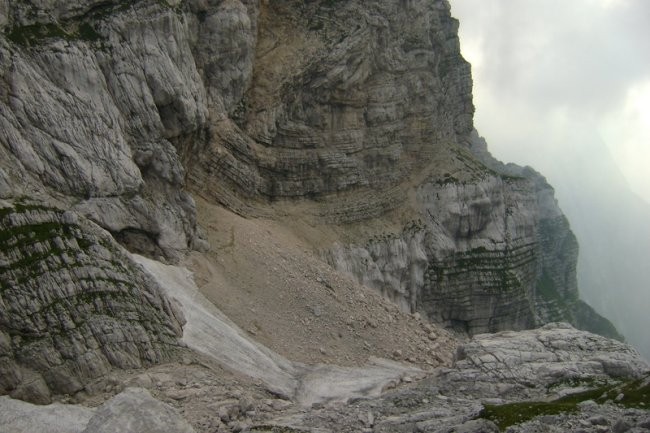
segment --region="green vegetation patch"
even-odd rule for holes
[[[115,14],[125,11],[139,3],[152,3],[141,0],[123,0],[119,1],[107,1],[96,4],[82,15],[47,23],[37,23],[21,26],[15,26],[5,30],[5,35],[11,42],[24,47],[36,46],[49,39],[79,40],[89,42],[96,42],[106,40],[97,30],[96,25],[103,20]],[[157,4],[165,10],[170,10],[179,14],[183,12],[182,4],[173,8],[167,0],[155,0],[154,4]]]
[[[343,3],[342,0],[324,0],[323,2],[322,0],[321,6],[322,6],[330,8],[337,7],[342,3]]]
[[[78,225],[65,223],[57,221],[63,211],[24,200],[16,202],[12,207],[0,208],[0,255],[4,258],[13,257],[18,253],[18,257],[0,264],[0,289],[5,290],[10,285],[6,280],[10,274],[14,274],[15,282],[21,284],[25,283],[41,274],[46,268],[50,271],[59,270],[63,265],[67,268],[78,267],[79,263],[60,262],[56,258],[65,256],[76,257],[81,251],[88,251],[95,243],[92,238],[87,237]],[[14,220],[12,216],[33,212],[39,214],[36,221],[22,225]]]
[[[63,232],[67,235],[70,234],[72,226],[63,224],[56,222],[44,222],[4,228],[0,228],[0,243],[2,243],[2,251],[11,248],[21,247],[26,245],[49,240]]]
[[[553,415],[561,413],[573,412],[577,411],[577,405],[572,403],[550,402],[522,402],[500,405],[486,405],[480,416],[481,417],[492,421],[497,424],[502,431],[509,426],[519,424],[530,420],[536,417],[544,415]]]
[[[644,378],[625,382],[621,384],[612,384],[600,386],[587,391],[569,395],[550,402],[523,402],[498,405],[486,405],[479,417],[493,421],[503,430],[509,426],[522,423],[543,415],[553,415],[561,413],[577,412],[579,403],[590,400],[602,404],[608,401],[613,401],[617,404],[629,408],[650,409],[650,375],[646,375]]]
[[[262,425],[252,427],[250,431],[254,432],[267,433],[306,433],[306,430],[297,429],[290,427],[284,426]]]
[[[80,24],[78,28],[77,34],[79,39],[91,42],[98,41],[102,39],[102,37],[91,24],[85,22]]]
[[[38,23],[22,26],[17,26],[7,29],[5,32],[6,37],[14,43],[25,47],[36,46],[49,39],[81,40],[91,42],[99,41],[103,38],[97,31],[93,25],[88,22],[72,22],[65,25],[57,23]]]
[[[23,26],[13,27],[6,31],[6,35],[8,39],[17,44],[25,46],[30,46],[35,45],[41,41],[48,38],[68,38],[70,35],[59,25],[52,23],[48,23],[46,24],[35,24]]]

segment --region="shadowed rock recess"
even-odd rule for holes
[[[520,331],[555,322],[621,339],[612,325],[579,299],[576,275],[578,244],[544,177],[530,168],[495,161],[473,125],[471,66],[461,57],[456,22],[447,0],[132,0],[0,0],[0,393],[38,404],[71,398],[100,410],[52,406],[46,412],[0,398],[0,419],[18,431],[33,431],[35,423],[49,424],[59,410],[77,421],[51,423],[57,432],[90,431],[100,424],[113,426],[101,431],[137,429],[138,410],[118,420],[119,412],[132,401],[177,426],[176,431],[451,431],[491,431],[505,425],[504,418],[480,415],[490,402],[549,398],[549,388],[562,381],[598,381],[607,396],[620,388],[644,402],[648,367],[630,347],[559,324],[527,333],[477,337],[458,351],[456,365],[450,365],[457,338],[433,324],[459,332],[463,338],[487,332]],[[330,347],[305,336],[313,325],[344,314],[344,324],[319,330]],[[613,408],[606,414],[643,429],[643,407],[636,414]],[[386,390],[429,374],[428,382],[379,397]],[[373,367],[359,367],[381,351],[407,366],[383,360]],[[223,224],[197,212],[193,194],[206,211],[231,219]],[[220,301],[244,315],[227,319],[218,309]],[[305,366],[295,358],[342,363],[338,366]],[[260,305],[286,313],[279,319],[255,310]],[[35,414],[29,428],[12,413]],[[268,257],[270,263],[240,264],[246,258]],[[239,268],[275,275],[232,275]],[[282,324],[287,344],[267,324]],[[298,342],[316,349],[297,358]],[[540,373],[546,380],[528,383],[524,377]],[[149,389],[131,391],[109,400],[126,386]],[[377,335],[383,328],[399,337],[382,339]],[[182,265],[194,266],[198,285]],[[558,419],[560,427],[585,419]],[[345,408],[343,399],[366,397]],[[274,344],[273,351],[252,339],[257,338]],[[450,367],[431,377],[431,367]],[[361,286],[376,290],[397,307]],[[223,284],[242,289],[221,291]],[[352,304],[365,311],[349,313]]]

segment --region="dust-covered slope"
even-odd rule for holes
[[[189,273],[183,268],[167,265],[138,256],[134,258],[152,275],[156,278],[167,295],[173,297],[179,301],[188,319],[184,332],[183,339],[189,347],[214,359],[226,368],[262,381],[274,393],[307,406],[318,403],[337,401],[346,401],[351,398],[370,397],[379,395],[384,387],[391,383],[399,382],[402,376],[414,375],[421,376],[423,372],[416,368],[389,362],[376,360],[373,364],[355,368],[326,365],[309,366],[291,362],[253,340],[223,315],[218,309],[199,293]]]
[[[425,322],[422,318],[403,312],[395,305],[368,288],[361,286],[353,279],[337,272],[315,255],[307,244],[282,223],[264,219],[247,219],[198,198],[198,219],[207,231],[211,247],[209,253],[192,253],[184,263],[194,272],[194,277],[202,293],[228,316],[257,340],[292,360],[309,363],[324,362],[346,365],[361,365],[371,357],[381,357],[404,361],[427,368],[450,364],[455,348],[455,339],[447,332]]]

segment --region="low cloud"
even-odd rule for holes
[[[460,21],[461,49],[473,67],[476,128],[486,139],[494,156],[504,161],[533,166],[549,179],[580,243],[578,281],[582,297],[613,321],[620,331],[650,359],[650,316],[646,313],[650,295],[650,269],[647,265],[650,249],[650,131],[650,0],[451,0],[452,12]]]
[[[544,169],[556,156],[575,150],[582,155],[581,147],[591,147],[591,142],[563,141],[572,135],[571,128],[591,128],[602,136],[619,167],[637,192],[650,201],[650,174],[642,174],[648,178],[639,178],[638,160],[650,156],[650,142],[645,141],[647,126],[645,118],[650,112],[630,112],[631,96],[650,81],[650,2],[643,0],[547,0],[541,2],[537,0],[452,0],[452,13],[461,20],[460,35],[464,54],[472,64],[475,83],[476,125],[498,157]],[[638,105],[650,111],[650,99]]]

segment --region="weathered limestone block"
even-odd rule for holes
[[[114,368],[136,368],[174,358],[184,321],[182,314],[175,304],[162,295],[157,285],[115,242],[110,235],[88,221],[71,212],[29,201],[11,203],[3,201],[0,210],[0,238],[2,242],[0,253],[0,393],[42,404],[49,402],[50,394],[76,393],[90,380],[102,376]]]
[[[99,407],[91,418],[82,433],[112,433],[116,432],[129,433],[159,432],[178,433],[194,433],[194,430],[186,420],[182,418],[174,408],[152,397],[147,390],[140,388],[127,388],[127,389]]]
[[[478,381],[492,382],[497,379],[533,387],[546,389],[550,386],[570,382],[616,379],[636,379],[650,371],[650,366],[635,349],[623,343],[587,332],[577,330],[566,323],[552,323],[535,330],[478,335],[459,349],[455,366],[461,376],[466,373]]]

